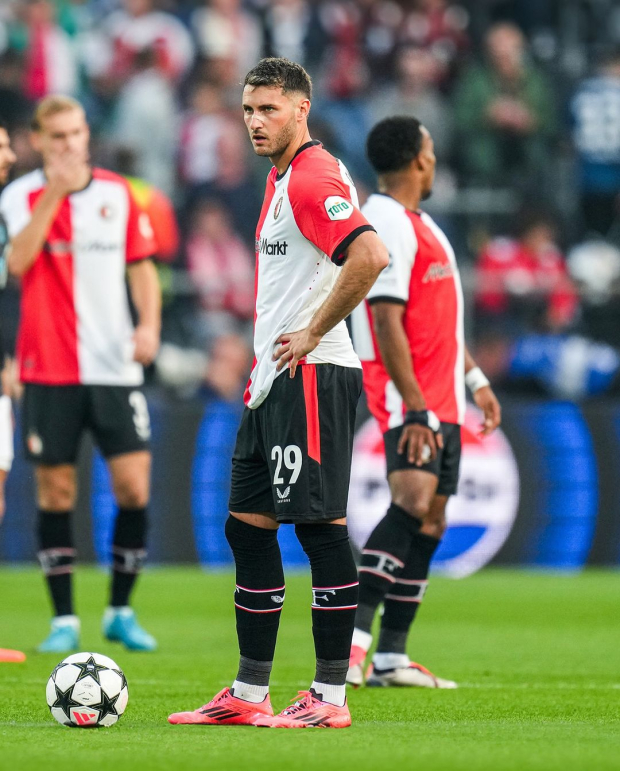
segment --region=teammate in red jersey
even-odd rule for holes
[[[380,636],[366,684],[376,686],[457,687],[452,681],[442,680],[408,658],[406,651],[407,635],[426,589],[429,565],[446,527],[445,510],[449,497],[456,492],[461,451],[460,427],[464,419],[466,382],[484,415],[483,434],[490,434],[500,423],[500,408],[488,382],[465,348],[463,326],[463,300],[456,258],[447,238],[428,215],[419,209],[419,203],[431,194],[435,167],[433,141],[427,130],[415,119],[395,117],[378,123],[368,136],[367,155],[379,177],[379,193],[371,196],[362,210],[390,251],[390,263],[353,316],[353,342],[362,362],[368,406],[380,425],[384,438],[391,503],[386,515],[371,534],[363,550],[360,571],[360,594],[347,681],[356,686],[363,683],[363,664],[372,642],[371,627],[377,607],[384,602]]]
[[[311,80],[302,67],[284,59],[264,59],[246,76],[243,94],[245,121],[256,154],[269,157],[274,165],[269,175],[264,202],[256,234],[256,273],[255,360],[245,398],[246,404],[234,452],[230,512],[225,531],[236,562],[235,602],[240,658],[239,671],[231,689],[225,689],[199,711],[171,714],[170,723],[256,725],[279,727],[345,727],[351,723],[345,695],[345,682],[357,597],[357,573],[350,548],[345,520],[356,406],[361,389],[361,368],[342,320],[360,303],[388,261],[387,251],[357,206],[355,188],[344,166],[310,138],[307,124],[311,95]],[[274,717],[269,698],[269,680],[286,586],[276,532],[281,523],[292,523],[311,564],[313,633],[317,660],[314,683],[293,706]]]
[[[81,104],[64,96],[49,96],[38,105],[33,121],[32,144],[42,154],[43,168],[17,179],[2,192],[0,205],[11,239],[9,270],[22,279],[21,317],[18,344],[20,379],[25,385],[22,425],[26,456],[36,464],[39,558],[49,586],[54,612],[51,633],[38,650],[64,652],[79,646],[79,621],[73,610],[71,576],[75,554],[71,530],[71,514],[76,498],[76,461],[81,435],[89,429],[107,461],[119,510],[112,545],[113,568],[110,603],[103,620],[104,635],[133,649],[152,650],[156,641],[139,626],[128,600],[145,555],[150,463],[148,408],[140,386],[143,380],[142,367],[152,361],[159,345],[160,295],[155,269],[149,258],[155,251],[148,219],[136,206],[125,178],[90,166],[88,153],[89,131]],[[133,329],[125,282],[126,273],[139,322]]]

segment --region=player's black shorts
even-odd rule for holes
[[[388,430],[384,435],[384,441],[388,476],[392,471],[410,469],[424,471],[434,474],[439,480],[436,494],[444,496],[450,496],[456,493],[458,485],[460,460],[461,456],[461,428],[457,424],[441,422],[441,427],[444,445],[443,449],[438,449],[437,457],[432,461],[419,467],[409,462],[405,453],[398,454],[397,449],[403,426],[399,426]]]
[[[85,430],[89,430],[105,458],[147,449],[150,436],[150,424],[146,398],[139,388],[132,386],[100,385],[68,385],[54,386],[35,384],[25,384],[22,418],[22,431],[26,457],[35,463],[49,465],[76,463],[81,438]]]
[[[294,523],[332,520],[346,516],[356,409],[362,386],[362,369],[325,364],[299,365],[293,380],[287,372],[277,377],[267,398],[256,410],[244,409],[233,457],[230,511],[238,513],[272,513],[281,523]]]

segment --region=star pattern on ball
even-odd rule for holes
[[[71,696],[73,688],[73,684],[65,691],[63,691],[54,683],[56,694],[56,701],[52,704],[52,708],[60,708],[63,712],[70,723],[71,721],[70,707],[74,707],[81,706],[79,702],[73,700]]]
[[[81,670],[79,675],[76,679],[76,683],[83,679],[90,676],[96,683],[100,685],[99,672],[107,669],[106,666],[97,664],[92,654],[86,662],[72,662],[72,665],[77,667]]]
[[[100,703],[96,705],[92,705],[101,713],[99,719],[100,721],[109,715],[119,716],[115,706],[121,692],[114,697],[110,698],[103,688],[101,690],[102,698]]]
[[[119,669],[112,669],[111,671],[115,672],[120,677],[122,681],[121,686],[121,690],[123,689],[122,688],[127,686],[127,681],[125,676],[123,672]]]

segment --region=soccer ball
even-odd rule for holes
[[[125,710],[128,700],[128,688],[124,673],[112,659],[98,653],[80,652],[69,656],[56,666],[49,678],[46,689],[46,699],[52,715],[61,725],[82,727],[111,726],[117,722]]]

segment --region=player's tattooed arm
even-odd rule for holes
[[[404,304],[393,302],[378,301],[371,304],[375,334],[385,368],[402,398],[408,412],[419,412],[427,410],[426,401],[415,376],[408,339],[403,326]],[[443,439],[441,433],[436,433],[430,427],[417,423],[404,425],[402,431],[397,449],[400,454],[406,453],[409,462],[420,466],[427,462],[436,458],[438,448],[443,447]]]
[[[158,352],[160,341],[161,317],[161,294],[159,282],[155,267],[151,260],[142,260],[128,265],[129,282],[132,298],[138,314],[138,324],[134,332],[134,360],[147,367],[152,362]]]
[[[289,363],[290,377],[294,377],[299,360],[316,348],[323,336],[351,313],[365,297],[380,273],[389,264],[389,256],[386,248],[374,231],[363,231],[348,247],[345,261],[333,290],[315,314],[307,328],[296,332],[283,334],[275,341],[279,345],[274,354],[273,359],[278,362],[277,369],[281,370]]]
[[[474,401],[479,408],[483,411],[484,417],[480,432],[484,437],[490,434],[501,424],[501,407],[488,381],[478,366],[467,348],[465,348],[465,377],[466,383],[470,389]]]

